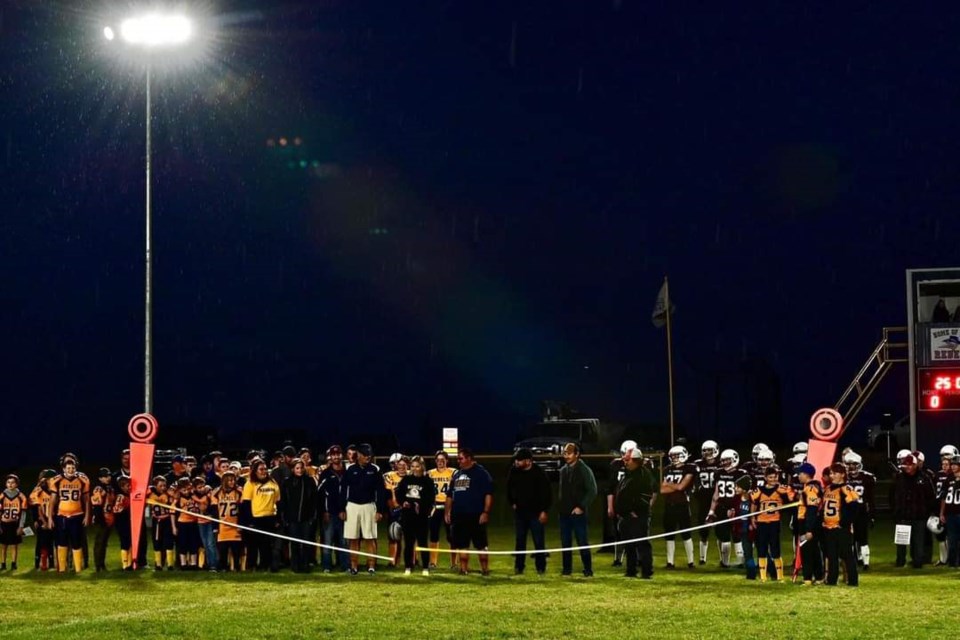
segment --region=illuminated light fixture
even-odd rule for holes
[[[287,139],[285,137],[281,137],[279,140],[279,141],[280,146],[286,146],[288,143]]]
[[[115,38],[115,34],[112,27],[106,26],[103,31],[104,37],[109,41],[113,41]]]
[[[300,137],[296,137],[293,141],[295,146],[299,146],[302,144],[302,140]]]
[[[141,17],[125,19],[121,24],[120,29],[121,36],[127,43],[149,47],[161,47],[182,44],[189,40],[193,34],[193,24],[187,16],[179,15],[149,14]],[[110,39],[105,29],[105,36]]]

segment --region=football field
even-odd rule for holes
[[[663,541],[654,541],[655,575],[651,582],[624,578],[609,554],[594,555],[596,576],[583,579],[576,554],[573,577],[560,577],[558,553],[549,558],[547,575],[538,577],[529,561],[526,575],[514,576],[511,556],[493,557],[490,577],[454,575],[441,555],[441,568],[428,577],[381,568],[376,576],[335,574],[221,574],[142,571],[129,573],[112,570],[99,575],[89,570],[79,576],[34,572],[32,545],[21,547],[21,570],[0,573],[0,590],[5,602],[0,627],[4,640],[41,637],[184,638],[417,637],[430,638],[579,638],[652,637],[775,638],[792,636],[820,638],[913,638],[939,635],[960,616],[960,605],[955,595],[960,574],[955,570],[929,566],[919,570],[893,567],[892,525],[880,522],[873,532],[873,568],[861,577],[860,588],[814,586],[746,581],[739,571],[718,569],[715,545],[708,566],[666,571]],[[493,529],[491,549],[510,549],[513,534],[507,525]],[[556,523],[550,523],[547,546],[559,546]],[[109,551],[108,567],[118,566],[116,537]]]

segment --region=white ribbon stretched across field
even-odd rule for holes
[[[292,537],[277,533],[259,530],[248,526],[227,522],[205,515],[199,515],[196,513],[152,500],[147,500],[146,503],[152,505],[160,507],[170,511],[189,514],[201,520],[213,522],[238,529],[306,545],[359,555],[360,556],[379,559],[391,562],[393,559],[387,556],[351,550],[348,548],[344,548]]]
[[[534,550],[518,551],[476,550],[460,549],[456,550],[458,554],[513,555],[530,553],[535,554],[552,553],[611,547],[658,539],[712,527],[722,524],[729,523],[757,516],[763,513],[771,513],[799,506],[799,501],[777,507],[712,522],[679,530],[637,538],[612,542],[589,545]],[[417,546],[416,551],[426,551],[429,549]]]

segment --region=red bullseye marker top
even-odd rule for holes
[[[128,434],[132,442],[144,443],[147,444],[152,442],[156,437],[158,429],[158,424],[155,418],[151,414],[143,413],[132,417],[128,425]]]
[[[819,440],[831,442],[836,441],[841,435],[843,428],[843,418],[835,409],[825,408],[817,411],[811,416],[810,425],[811,432],[814,438]]]

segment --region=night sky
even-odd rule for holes
[[[665,274],[674,300],[677,420],[691,440],[806,440],[806,420],[815,407],[833,404],[879,339],[881,327],[905,324],[904,269],[956,265],[960,72],[960,13],[944,5],[862,4],[818,10],[801,3],[758,2],[752,8],[627,0],[453,1],[194,2],[218,32],[198,60],[154,72],[155,413],[161,424],[215,428],[226,442],[252,430],[305,428],[313,445],[346,439],[353,433],[395,432],[406,449],[436,449],[442,426],[460,426],[461,440],[485,451],[508,447],[545,398],[564,400],[589,415],[664,430],[667,420],[665,334],[651,325],[650,312]],[[90,457],[123,443],[127,418],[143,409],[144,67],[122,62],[102,36],[108,3],[11,0],[0,7],[0,331],[4,338],[0,466],[53,456],[70,448]],[[907,413],[906,368],[894,371],[861,421],[862,429],[879,410]]]

